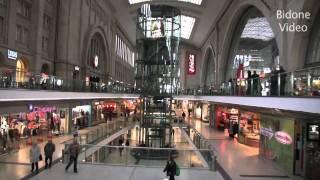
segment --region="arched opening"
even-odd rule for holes
[[[86,76],[85,80],[87,86],[90,86],[90,88],[93,92],[99,88],[99,83],[101,83],[104,81],[105,77],[104,78],[105,72],[105,67],[107,59],[106,58],[106,46],[104,41],[104,37],[98,32],[96,32],[92,37],[89,44],[87,51],[86,64]],[[77,71],[73,74],[76,76]]]
[[[204,61],[205,61],[203,65],[203,74],[202,85],[204,89],[210,89],[214,87],[216,82],[216,73],[215,62],[213,50],[210,48],[208,48],[206,52]]]
[[[27,68],[25,61],[21,58],[17,60],[16,67],[16,81],[17,83],[21,83],[25,81],[26,76]]]
[[[49,69],[50,71],[49,66],[47,63],[43,63],[45,64],[42,64],[41,71],[41,73],[43,73],[48,75],[49,73]]]
[[[319,66],[320,64],[320,23],[316,23],[320,21],[320,10],[314,20],[314,26],[313,24],[310,36],[310,42],[308,46],[308,49],[306,61],[306,66]]]
[[[88,49],[87,58],[87,65],[91,66],[89,67],[95,70],[103,70],[103,65],[106,63],[104,63],[106,60],[105,50],[105,46],[103,41],[103,37],[98,33],[95,33],[91,39],[90,44]]]
[[[256,88],[249,87],[250,83],[246,81],[251,78],[256,79],[271,75],[273,70],[280,70],[279,53],[274,33],[266,17],[255,7],[249,7],[244,13],[238,22],[238,24],[235,29],[232,40],[226,65],[225,80],[233,83],[234,85],[232,89],[233,93],[240,95],[257,95],[259,94],[266,95],[270,93],[270,83],[267,82],[255,83]],[[255,92],[251,92],[258,88],[260,89]]]

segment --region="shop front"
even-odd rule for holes
[[[18,149],[22,146],[31,145],[32,141],[36,141],[40,142],[44,141],[49,138],[63,134],[68,130],[68,113],[67,108],[58,108],[55,106],[41,106],[30,104],[26,108],[26,112],[12,113],[0,114],[0,125],[0,154],[14,149]]]
[[[290,174],[294,173],[293,172],[294,162],[294,154],[295,138],[294,140],[295,134],[295,120],[291,118],[287,118],[275,116],[265,115],[261,114],[261,118],[260,125],[261,125],[260,132],[261,136],[260,137],[260,143],[259,154],[265,158],[272,160],[276,162]]]
[[[238,141],[243,144],[254,147],[259,147],[260,135],[260,114],[251,112],[243,111],[241,111],[240,115],[239,126]]]
[[[117,117],[119,109],[119,106],[117,102],[115,101],[96,101],[92,103],[92,125],[95,125],[112,119],[112,117]]]
[[[306,146],[305,150],[306,158],[305,163],[306,161],[306,170],[305,175],[306,173],[306,178],[312,180],[316,180],[320,179],[320,133],[319,135],[320,129],[319,130],[320,125],[320,121],[315,121],[313,122],[307,123],[306,134]]]
[[[91,126],[92,123],[91,118],[91,105],[83,105],[81,106],[77,106],[73,108],[72,109],[72,119],[73,127],[79,129]]]
[[[230,132],[230,130],[234,130],[238,129],[236,127],[239,122],[239,110],[235,108],[232,108],[220,106],[216,106],[215,111],[215,127],[221,130],[229,129],[229,134]],[[238,131],[234,131],[235,134]]]

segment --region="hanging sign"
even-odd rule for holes
[[[8,49],[8,58],[11,59],[16,60],[18,56],[18,53],[15,51]]]
[[[269,138],[269,140],[273,137],[274,133],[272,129],[270,128],[261,127],[260,130],[260,134],[265,136]]]
[[[292,143],[292,139],[291,136],[287,133],[283,131],[279,131],[275,133],[275,138],[279,143],[283,144],[288,145]]]
[[[192,75],[196,74],[196,55],[192,53],[187,52],[186,54],[187,62],[187,74]]]

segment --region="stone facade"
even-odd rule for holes
[[[0,29],[2,33],[0,37],[0,69],[16,69],[17,60],[8,59],[8,49],[17,52],[17,59],[21,59],[25,66],[24,71],[34,73],[40,73],[44,71],[50,75],[54,75],[67,79],[71,79],[84,80],[89,77],[98,77],[101,82],[107,82],[110,78],[132,84],[134,83],[134,68],[127,62],[115,54],[115,44],[116,34],[120,37],[131,51],[134,51],[134,46],[126,37],[113,16],[115,10],[109,2],[98,0],[69,0],[65,1],[59,0],[2,0],[0,4]],[[91,50],[90,47],[99,47],[98,50]],[[99,56],[94,54],[98,52]],[[22,6],[22,10],[18,9]]]

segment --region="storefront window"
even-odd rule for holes
[[[255,147],[259,147],[260,135],[260,118],[259,114],[250,112],[241,112],[239,124],[239,142],[247,145]]]
[[[85,128],[86,127],[91,126],[92,123],[91,118],[91,105],[84,105],[82,106],[76,106],[76,107],[72,109],[72,120],[74,128],[77,129]]]
[[[292,119],[265,115],[261,115],[261,127],[260,131],[261,135],[260,146],[260,155],[268,159],[274,160],[284,168],[289,173],[293,173],[294,157],[294,144],[295,144],[294,140],[295,126],[294,127],[295,121]]]

